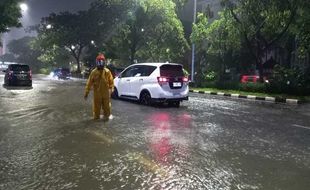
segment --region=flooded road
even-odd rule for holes
[[[39,75],[34,77],[33,88],[6,88],[0,85],[0,189],[101,189],[204,189],[225,190],[234,189],[309,190],[310,184],[310,105],[293,106],[195,94],[191,94],[190,100],[182,103],[180,108],[158,107],[147,107],[135,103],[117,100],[112,100],[113,112],[113,119],[108,122],[92,121],[91,98],[84,102],[83,97],[85,81],[81,80],[60,81]],[[3,75],[0,75],[0,83],[3,84]]]

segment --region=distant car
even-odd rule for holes
[[[163,63],[141,63],[139,64],[135,64],[128,67],[117,77],[114,80],[115,90],[113,96],[115,98],[122,98],[140,101],[140,103],[147,105],[154,103],[163,103],[167,102],[171,106],[179,107],[181,101],[188,100],[189,87],[188,86],[189,80],[185,75],[183,71],[183,67],[181,64]]]
[[[53,77],[60,79],[64,79],[64,80],[72,78],[71,77],[71,73],[69,69],[67,68],[58,68],[54,70],[53,73]]]
[[[255,83],[260,82],[260,78],[259,75],[242,75],[241,78],[240,82],[243,83]],[[265,76],[263,79],[264,82],[268,82],[267,78]]]
[[[32,73],[30,68],[28,65],[20,64],[10,64],[9,66],[8,64],[8,69],[6,71],[2,71],[5,72],[4,83],[5,85],[10,86],[15,85],[19,85],[32,86]]]
[[[4,64],[1,64],[0,62],[0,71],[3,72],[8,69],[8,65]]]

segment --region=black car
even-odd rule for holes
[[[9,66],[8,64],[8,69],[2,72],[5,72],[4,84],[8,86],[15,85],[19,85],[32,86],[32,73],[30,68],[28,65],[20,64],[10,64]]]
[[[58,79],[62,79],[67,80],[65,79],[70,79],[71,75],[71,73],[69,69],[67,68],[58,68],[54,70],[53,73],[53,77],[57,77]]]

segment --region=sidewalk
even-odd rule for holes
[[[218,92],[208,91],[196,90],[190,89],[190,92],[194,93],[207,94],[212,95],[216,95],[230,97],[238,98],[243,99],[247,99],[263,101],[278,103],[284,103],[297,105],[298,104],[303,103],[303,102],[297,99],[290,99],[286,98],[274,97],[264,96],[266,97],[261,96],[247,95],[237,94]]]

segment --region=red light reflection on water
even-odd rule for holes
[[[191,126],[191,116],[187,114],[176,115],[166,112],[158,112],[151,115],[150,120],[151,124],[149,139],[150,148],[156,160],[161,163],[167,165],[175,159],[175,154],[182,154],[179,156],[186,156],[187,152],[187,147],[184,147],[184,144],[179,144],[177,138],[183,138],[174,135],[178,132],[176,131],[181,129],[188,130]]]

